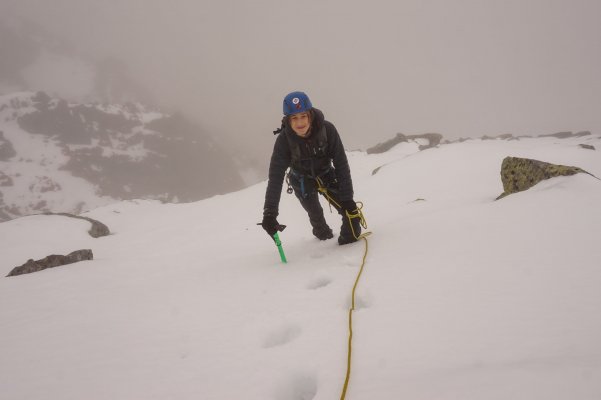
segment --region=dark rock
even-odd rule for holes
[[[596,150],[596,148],[594,146],[585,144],[579,144],[580,147],[586,149],[592,150]]]
[[[42,193],[49,192],[54,192],[62,190],[61,186],[49,177],[45,176],[37,176],[34,183],[30,184],[29,191]]]
[[[504,191],[497,199],[502,198],[510,194],[526,190],[543,180],[558,176],[567,176],[579,173],[590,173],[577,167],[560,165],[553,164],[531,159],[511,157],[506,157],[503,161],[501,169],[501,177],[503,184]]]
[[[540,137],[554,137],[562,139],[576,137],[588,136],[591,135],[591,131],[580,131],[576,133],[574,133],[570,131],[566,131],[562,132],[558,132],[553,134],[551,134],[540,135]]]
[[[389,150],[398,144],[403,142],[407,142],[411,140],[422,139],[426,139],[429,141],[428,145],[420,145],[418,150],[424,150],[429,148],[438,146],[442,139],[442,135],[437,133],[430,133],[415,135],[405,135],[399,132],[394,138],[387,141],[383,143],[380,143],[366,150],[367,154],[376,154],[383,153]]]
[[[444,144],[447,144],[462,143],[466,141],[473,140],[472,138],[465,138],[461,137],[453,140],[446,140],[442,143]]]
[[[569,131],[565,131],[563,132],[559,132],[552,134],[539,135],[542,137],[554,137],[562,139],[567,138],[573,137],[574,136],[573,132]]]
[[[3,220],[8,220],[10,219],[10,215],[5,212],[4,211],[1,207],[0,210],[0,221]]]
[[[430,142],[426,145],[419,145],[418,149],[421,151],[434,147],[438,146],[441,142],[443,138],[441,134],[435,133],[429,133],[417,135],[406,135],[398,133],[395,138],[379,144],[370,148],[365,151],[369,154],[376,154],[386,152],[399,143],[406,142],[417,139],[426,139]],[[372,171],[372,175],[374,175],[383,167],[381,166]]]
[[[426,145],[420,145],[419,147],[419,151],[424,150],[438,146],[443,138],[441,134],[435,133],[425,133],[427,134],[416,135],[412,135],[408,136],[408,138],[413,140],[418,139],[426,139],[430,142]]]
[[[197,127],[179,115],[161,118],[146,125],[145,129],[156,132],[153,134],[137,132],[128,125],[129,121],[118,115],[102,114],[95,109],[75,108],[74,113],[82,115],[84,120],[97,122],[99,127],[96,131],[92,125],[74,127],[82,130],[82,137],[97,140],[98,146],[90,147],[65,147],[64,152],[69,161],[61,168],[98,186],[98,194],[119,199],[154,198],[166,201],[176,201],[185,202],[198,200],[217,193],[226,193],[242,186],[242,181],[229,155],[207,135],[203,134]],[[123,148],[143,148],[146,152],[143,157],[136,158],[123,152],[114,152],[110,150],[107,157],[106,149],[112,149],[112,142],[116,141],[114,132],[124,132],[118,137]],[[72,124],[77,125],[79,120],[75,120]],[[201,175],[197,171],[206,171]]]
[[[515,139],[513,135],[513,134],[508,133],[506,134],[502,134],[495,136],[491,136],[485,135],[480,138],[483,140],[498,140],[496,139],[502,140],[506,140]]]
[[[46,200],[40,200],[36,203],[31,205],[32,209],[38,211],[42,211],[47,209],[48,204]]]
[[[90,218],[84,217],[79,217],[85,219],[90,222],[92,226],[88,232],[93,238],[97,238],[110,235],[110,231],[108,227],[104,224],[96,220]]]
[[[14,268],[7,276],[8,277],[31,273],[46,269],[78,262],[86,260],[93,260],[93,254],[91,249],[84,249],[75,251],[66,255],[50,255],[40,260],[35,261],[32,259],[28,260],[25,264]]]
[[[32,98],[32,100],[34,107],[41,111],[47,110],[51,100],[51,97],[46,93],[42,91],[38,91]]]
[[[64,216],[72,218],[81,219],[85,220],[93,224],[88,232],[93,238],[97,238],[110,235],[110,230],[106,225],[101,222],[88,217],[84,217],[68,213],[54,213],[48,212],[44,215],[57,215]]]
[[[16,154],[11,142],[7,140],[4,136],[4,132],[0,130],[0,161],[6,161],[15,156]]]
[[[13,185],[13,181],[10,176],[7,175],[0,171],[0,187],[4,186],[5,187],[11,186]]]

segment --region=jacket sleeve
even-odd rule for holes
[[[284,131],[277,136],[274,146],[269,168],[268,181],[265,197],[264,210],[264,215],[268,215],[277,216],[279,211],[279,205],[285,172],[290,165],[291,159],[291,154]]]
[[[326,132],[328,136],[328,144],[330,155],[332,159],[339,185],[339,199],[342,201],[348,201],[353,200],[354,193],[350,169],[347,157],[340,136],[335,127],[332,123],[325,121],[326,127]]]

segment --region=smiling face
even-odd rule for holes
[[[302,112],[300,113],[294,114],[289,117],[289,122],[291,127],[296,134],[301,137],[307,137],[311,126],[311,120],[309,112]]]

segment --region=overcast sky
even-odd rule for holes
[[[589,130],[601,135],[601,0],[311,0],[299,1],[277,0],[101,0],[0,0],[5,18],[18,14],[38,23],[89,56],[100,58],[110,55],[124,61],[131,74],[167,107],[184,111],[213,132],[245,145],[254,153],[261,149],[269,153],[274,139],[270,132],[280,124],[282,98],[291,90],[306,90],[313,102],[338,128],[348,149],[365,148],[403,132],[407,134],[438,132],[448,138],[502,134],[543,134],[566,130]]]

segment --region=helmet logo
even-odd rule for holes
[[[283,114],[286,116],[297,113],[302,112],[307,112],[312,109],[312,105],[310,100],[307,95],[302,92],[296,91],[292,92],[285,96],[283,103]]]

